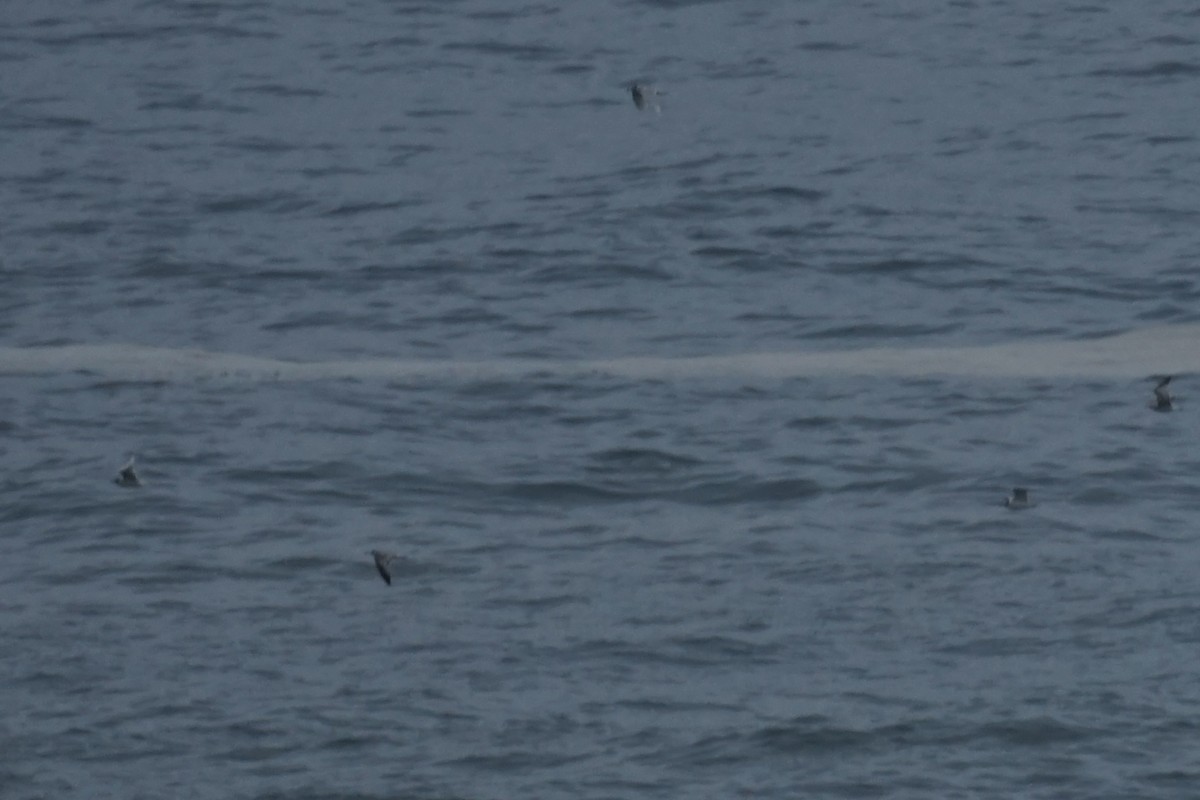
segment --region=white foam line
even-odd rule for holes
[[[1200,325],[1181,325],[1139,330],[1088,340],[1033,340],[967,347],[874,347],[858,349],[781,352],[688,357],[636,357],[575,361],[546,361],[527,359],[502,359],[482,361],[345,360],[303,362],[196,350],[109,344],[0,348],[0,374],[51,374],[80,372],[114,380],[161,380],[210,378],[300,381],[339,378],[427,381],[513,380],[540,375],[562,376],[600,374],[641,380],[728,377],[765,380],[828,375],[896,376],[1057,377],[1131,378],[1150,375],[1200,372]]]

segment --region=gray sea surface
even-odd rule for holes
[[[1196,446],[1200,366],[1200,12],[1188,3],[605,1],[585,3],[67,1],[5,4],[0,18],[0,662],[0,798],[37,798],[1181,798],[1200,786],[1200,453]],[[1175,412],[1151,412],[1152,375],[1174,374]],[[631,81],[660,87],[660,108],[633,106]],[[369,550],[396,551],[390,587],[376,574]],[[131,454],[144,486],[124,489],[112,481]],[[1013,486],[1029,487],[1033,508],[1013,512],[1002,504]]]

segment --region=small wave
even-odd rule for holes
[[[948,723],[930,719],[893,722],[870,728],[845,727],[820,715],[797,718],[788,724],[766,727],[752,737],[759,746],[789,754],[883,748],[934,746],[938,747],[982,740],[1000,740],[1009,745],[1031,747],[1056,743],[1080,741],[1091,734],[1088,730],[1045,716],[986,722],[968,725]]]
[[[618,471],[624,474],[629,472],[660,473],[699,465],[703,462],[697,459],[652,448],[635,448],[623,447],[603,450],[593,455],[594,468],[599,472]]]
[[[813,497],[822,491],[821,486],[813,481],[801,479],[776,479],[772,480],[712,482],[699,484],[672,493],[668,496],[680,502],[701,505],[731,505],[745,503],[766,503],[785,502]]]
[[[1138,79],[1149,78],[1166,78],[1191,76],[1200,73],[1200,66],[1194,63],[1170,60],[1137,67],[1113,67],[1096,70],[1090,73],[1094,77],[1103,77],[1132,78]]]
[[[442,45],[442,49],[449,51],[461,50],[491,56],[507,56],[512,57],[519,61],[543,61],[562,57],[566,54],[558,48],[534,44],[513,44],[496,40],[466,42],[452,42]]]
[[[614,489],[607,489],[592,484],[569,481],[546,481],[542,482],[525,482],[508,484],[498,487],[500,492],[507,496],[521,500],[544,503],[559,503],[572,505],[591,502],[611,502],[637,498],[633,494]]]
[[[532,612],[542,612],[552,610],[566,605],[581,604],[587,604],[587,598],[578,595],[568,594],[555,594],[532,597],[500,597],[492,599],[487,605],[491,608],[512,608]]]
[[[694,482],[680,486],[677,481],[651,479],[657,476],[641,474],[622,480],[588,482],[572,480],[516,482],[495,485],[479,484],[471,488],[471,492],[484,495],[495,495],[524,504],[564,504],[568,505],[622,503],[657,500],[689,505],[706,506],[788,502],[815,496],[823,490],[817,483],[802,479],[740,480]]]
[[[412,201],[400,200],[386,201],[344,203],[324,212],[324,216],[333,217],[354,216],[368,213],[389,212],[396,211],[413,205]]]
[[[234,194],[214,197],[202,201],[197,205],[201,211],[210,214],[232,214],[250,211],[265,211],[271,213],[290,213],[306,208],[310,205],[309,201],[293,193],[285,192],[261,192],[257,193]],[[246,144],[246,147],[262,148],[263,142]]]
[[[731,660],[741,664],[764,663],[773,663],[780,649],[773,645],[757,644],[727,636],[689,636],[672,638],[669,643],[681,650],[710,658],[716,661]]]
[[[1010,720],[985,724],[976,729],[979,737],[999,739],[1010,745],[1033,747],[1066,742],[1074,742],[1087,738],[1088,732],[1080,727],[1069,725],[1049,717],[1041,717]]]

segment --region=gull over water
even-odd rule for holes
[[[391,585],[392,581],[392,577],[389,566],[398,556],[394,554],[379,550],[371,550],[369,555],[372,555],[376,569],[386,584]]]
[[[1168,412],[1174,410],[1174,398],[1168,388],[1173,376],[1168,375],[1157,379],[1157,383],[1153,390],[1154,396],[1154,402],[1151,408],[1156,411],[1163,412]]]
[[[126,464],[120,470],[118,474],[114,479],[114,483],[119,486],[126,488],[136,488],[141,486],[142,484],[135,471],[134,467],[135,457],[131,456]]]
[[[1021,509],[1030,507],[1032,504],[1030,500],[1027,488],[1019,487],[1015,487],[1005,501],[1004,505],[1011,509]]]
[[[639,82],[633,82],[629,86],[633,102],[638,110],[645,110],[648,106],[657,112],[662,109],[657,97],[666,93],[648,84]]]

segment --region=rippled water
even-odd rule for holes
[[[0,201],[0,449],[5,467],[0,515],[0,796],[18,798],[1185,797],[1195,785],[1198,514],[1191,373],[1200,370],[1196,226],[1199,15],[1187,5],[918,4],[610,2],[501,8],[489,3],[112,2],[10,7],[0,19]],[[1150,374],[1173,374],[1177,413],[1151,413]],[[663,88],[661,112],[635,110],[626,86],[639,79]],[[373,572],[371,548],[399,552],[390,588]],[[133,452],[145,487],[125,491],[111,480]],[[1012,513],[1001,502],[1012,486],[1029,486],[1035,506]]]

